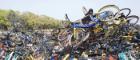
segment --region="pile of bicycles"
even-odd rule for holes
[[[77,21],[73,22],[71,22],[66,13],[66,16],[65,14],[66,19],[67,20],[63,22],[64,27],[62,30],[61,28],[57,38],[58,42],[59,43],[55,46],[58,46],[54,54],[61,56],[61,52],[62,53],[64,54],[62,55],[64,60],[76,59],[79,60],[85,59],[102,60],[127,60],[129,59],[134,60],[132,59],[136,60],[140,59],[139,53],[137,52],[140,52],[140,38],[139,40],[140,35],[139,35],[140,33],[135,26],[138,22],[139,21],[139,17],[135,15],[131,15],[131,9],[127,8],[123,8],[121,9],[115,5],[107,5],[105,6],[104,6],[97,11],[97,13],[93,13],[93,10],[91,9],[88,10],[90,11],[86,11],[87,10],[85,7],[83,8],[87,13],[85,13],[85,17]],[[59,58],[58,58],[58,59],[62,60]],[[65,22],[67,23],[64,23]],[[62,50],[59,50],[60,49]],[[58,52],[60,53],[57,53]]]
[[[1,35],[0,38],[1,36],[0,40],[1,38],[0,43],[0,60],[44,60],[45,58],[45,56],[47,56],[46,50],[48,51],[47,49],[52,47],[50,46],[49,46],[50,44],[51,45],[46,36],[46,34],[39,32],[17,32],[9,31],[5,31],[1,34],[0,35]],[[46,44],[48,44],[49,47],[47,47],[46,48]],[[52,43],[54,42],[52,41],[51,41]]]
[[[139,60],[140,58],[140,32],[136,26],[139,20],[139,17],[135,15],[131,15],[131,9],[127,8],[121,8],[121,10],[118,6],[114,5],[108,5],[101,7],[96,13],[92,11],[94,10],[90,8],[88,12],[85,7],[83,7],[83,11],[85,16],[83,18],[73,22],[71,22],[67,14],[65,16],[66,20],[62,22],[62,28],[56,28],[51,31],[46,33],[42,31],[26,31],[22,32],[6,31],[0,33],[0,60]]]

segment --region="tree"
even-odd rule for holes
[[[10,11],[8,15],[7,14],[7,18],[11,23],[13,27],[15,27],[17,22],[18,22],[19,18],[19,17],[16,13],[15,11],[11,10]]]
[[[0,11],[1,22],[5,21],[3,22],[9,22],[7,23],[1,23],[1,25],[4,24],[6,25],[7,24],[11,25],[10,28],[12,27],[20,29],[21,28],[23,29],[21,30],[35,29],[40,29],[38,28],[42,29],[55,28],[56,28],[60,26],[60,21],[57,19],[55,19],[51,17],[44,15],[37,15],[31,12],[24,12],[22,13],[17,11],[9,10],[0,10]]]
[[[0,28],[6,30],[8,30],[8,26],[9,28],[11,26],[10,22],[5,18],[6,17],[0,16]]]

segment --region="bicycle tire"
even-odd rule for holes
[[[59,41],[62,41],[68,38],[66,36],[61,36],[64,35],[64,33],[67,33],[67,31],[65,30],[61,32],[61,34],[60,33],[58,34],[58,38],[57,38]],[[61,34],[63,34],[61,35]]]
[[[82,40],[73,46],[76,47],[77,47],[89,38],[90,34],[90,32],[87,32],[85,36],[81,38],[83,39]]]
[[[138,23],[139,19],[139,17],[135,15],[130,15],[132,16],[128,16],[127,19],[128,21],[129,19],[129,24],[132,26],[136,25]],[[133,18],[137,20],[133,23],[130,23],[130,22],[132,19]],[[134,20],[133,19],[133,21],[134,21]]]
[[[131,9],[129,8],[122,8],[124,9],[120,9],[117,13],[116,12],[114,16],[115,16],[121,12],[121,11],[128,10],[128,14],[126,14],[126,17],[130,15],[131,11]]]
[[[111,8],[109,7],[115,8],[118,12],[120,10],[118,6],[114,5],[106,5],[104,6],[98,10],[98,14],[99,13],[107,8]]]

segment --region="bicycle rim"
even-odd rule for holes
[[[113,8],[117,10],[117,12],[120,10],[118,6],[114,5],[108,5],[104,6],[98,10],[98,14],[99,13],[109,8]]]

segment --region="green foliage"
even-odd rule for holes
[[[4,16],[8,15],[9,11],[10,10],[4,10],[0,9],[0,16]]]
[[[52,28],[56,28],[60,26],[60,20],[56,19],[43,15],[37,15],[31,12],[25,12],[21,13],[17,11],[9,10],[0,10],[0,24],[1,26],[5,26],[9,28],[14,27],[19,27],[20,29],[20,26],[23,30],[23,28],[26,29],[41,29]]]
[[[10,28],[11,24],[10,23],[5,17],[1,16],[0,17],[0,28],[5,29],[7,30],[9,26]]]

